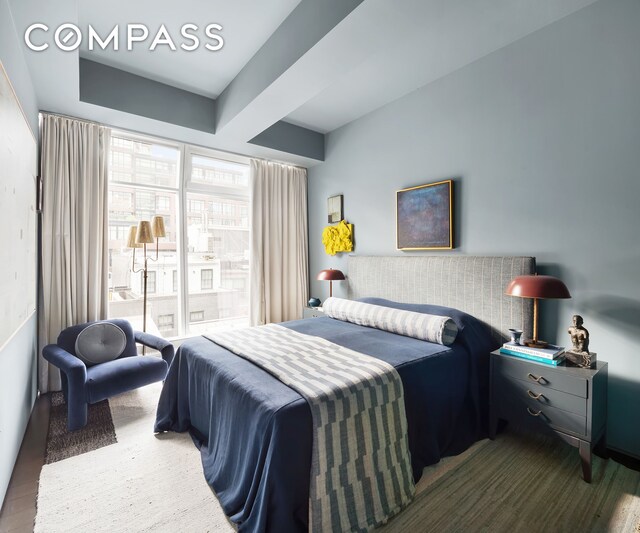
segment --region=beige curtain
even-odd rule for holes
[[[110,130],[97,124],[58,116],[45,114],[42,123],[41,166],[43,185],[42,241],[41,260],[41,289],[39,312],[39,335],[40,355],[44,345],[55,342],[60,331],[70,325],[106,318],[108,299],[107,229],[108,225],[107,188],[108,184],[107,169]],[[41,392],[60,389],[60,372],[39,356],[39,387]]]
[[[301,318],[308,296],[308,242],[307,219],[307,174],[306,169],[259,160],[251,160],[251,243],[250,266],[251,277],[250,288],[250,319],[252,326]]]

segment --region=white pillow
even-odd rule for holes
[[[323,308],[325,316],[394,333],[448,346],[454,342],[458,332],[458,328],[455,322],[449,317],[420,313],[332,297],[324,301]]]
[[[76,340],[75,347],[76,356],[82,360],[87,366],[91,366],[113,360],[117,359],[123,352],[126,346],[126,335],[122,329],[116,325],[108,322],[97,322],[87,327],[81,331]]]

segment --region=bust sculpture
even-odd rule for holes
[[[573,325],[568,330],[572,343],[572,352],[576,354],[585,355],[589,355],[589,332],[583,325],[583,318],[579,315],[573,315]]]
[[[572,348],[566,352],[566,358],[568,362],[583,368],[593,368],[596,364],[597,354],[589,351],[589,332],[583,325],[583,318],[579,315],[573,315],[573,324],[568,330],[572,343]]]

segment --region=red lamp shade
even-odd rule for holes
[[[317,276],[317,280],[326,280],[330,281],[330,298],[332,295],[332,281],[346,280],[344,274],[339,270],[330,269],[326,269],[319,272]]]
[[[569,291],[565,284],[559,279],[553,276],[541,275],[524,275],[515,277],[509,284],[505,292],[508,295],[526,298],[531,298],[534,300],[533,313],[533,339],[524,342],[526,345],[534,347],[546,347],[548,343],[538,340],[538,299],[562,299],[571,298]]]
[[[515,277],[509,284],[506,290],[506,295],[529,298],[556,299],[562,299],[571,298],[569,291],[565,284],[559,279],[553,276],[541,275],[524,275]]]
[[[344,280],[345,278],[344,273],[339,270],[330,269],[326,269],[321,271],[317,276],[317,280],[326,280],[331,281]]]

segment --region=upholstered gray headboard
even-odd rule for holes
[[[348,261],[348,294],[350,299],[365,297],[378,297],[405,303],[426,303],[451,307],[467,312],[490,326],[495,337],[500,340],[508,338],[508,328],[515,327],[525,330],[524,338],[532,336],[532,300],[504,295],[508,282],[515,276],[535,273],[535,257],[499,257],[449,256],[349,256]]]

